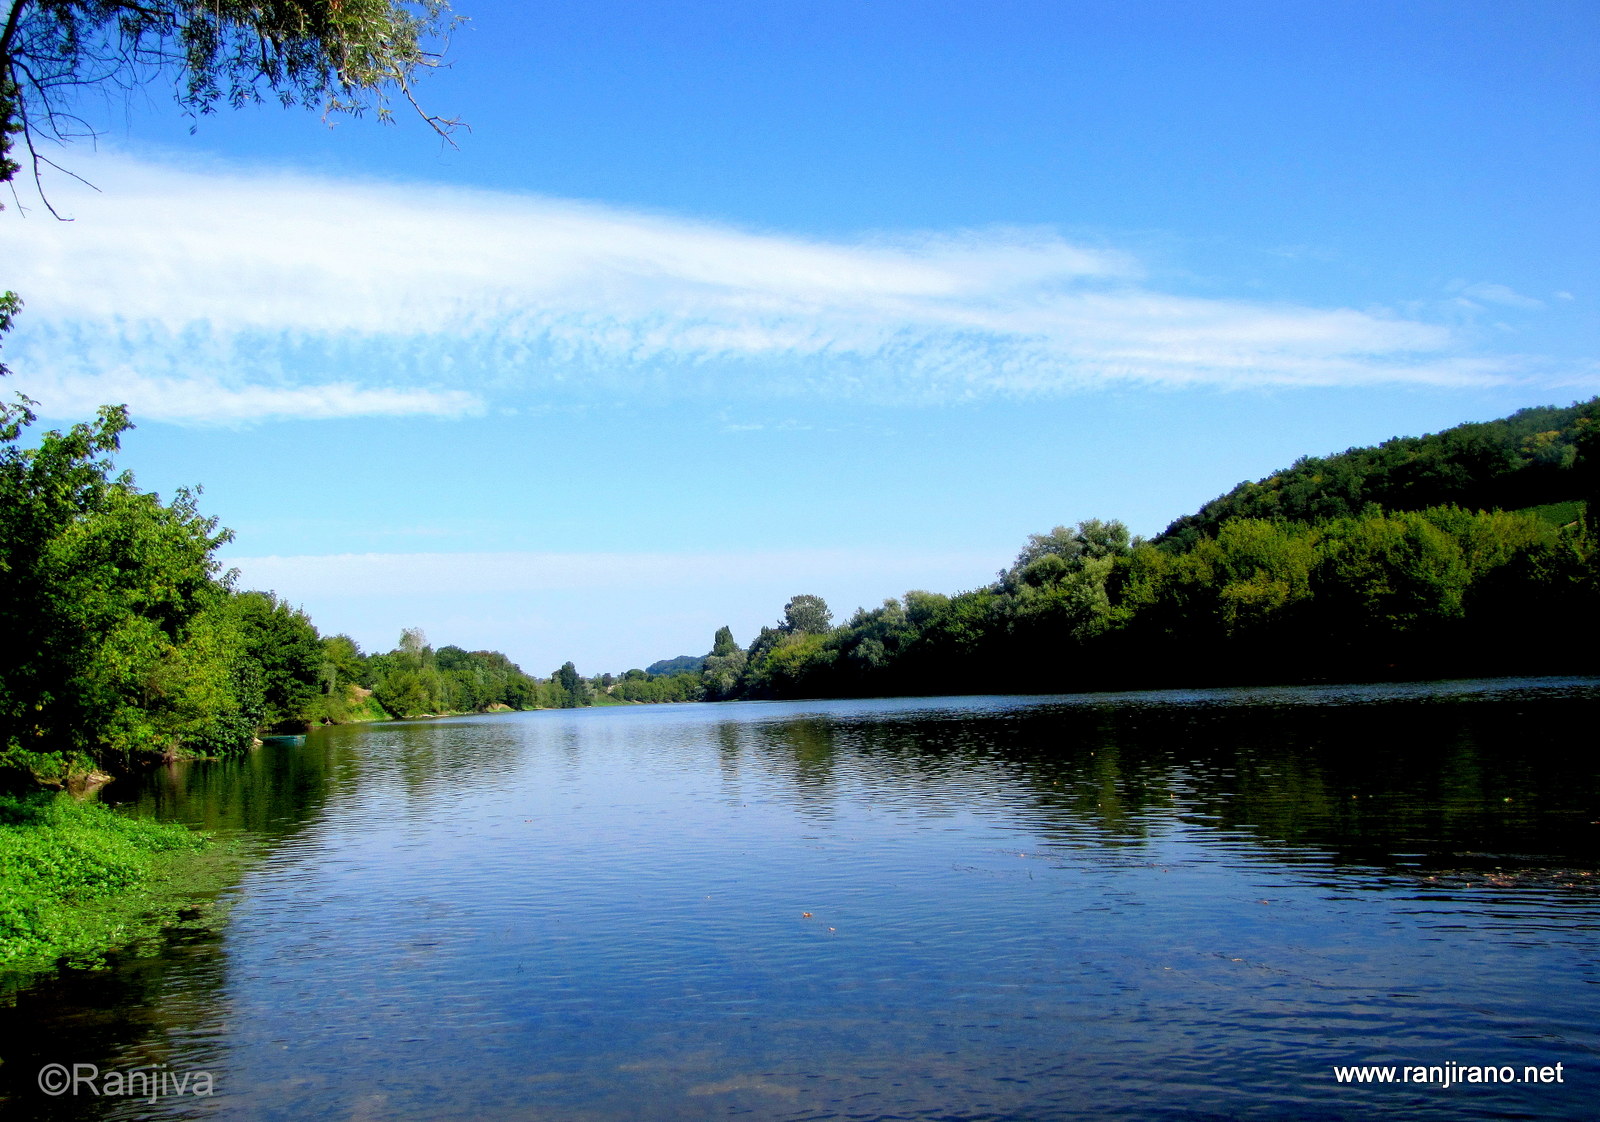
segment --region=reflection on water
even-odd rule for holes
[[[1600,967],[1600,764],[1591,742],[1600,682],[1542,681],[1086,696],[702,705],[515,714],[323,731],[231,763],[181,767],[123,795],[145,811],[259,839],[263,856],[239,889],[229,929],[113,971],[38,988],[0,1018],[5,1106],[31,1116],[297,1118],[1105,1118],[1588,1117],[1597,1065]],[[28,1086],[43,1062],[213,1070],[217,1097],[150,1102],[49,1100]],[[1335,1064],[1560,1064],[1559,1086],[1338,1086]]]

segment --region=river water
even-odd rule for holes
[[[259,850],[220,933],[174,941],[162,954],[39,985],[0,1014],[5,1111],[20,1117],[343,1119],[865,1119],[1594,1118],[1600,1083],[1600,680],[1540,680],[1122,694],[656,706],[508,714],[330,729],[268,745],[244,760],[177,767],[121,794],[131,809],[248,837]],[[211,1074],[214,1095],[45,1096],[31,1085],[43,1063]],[[1334,1068],[1358,1065],[1509,1067],[1520,1082],[1340,1084]],[[1560,1082],[1521,1083],[1527,1071],[1561,1064]]]

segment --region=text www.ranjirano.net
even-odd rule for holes
[[[1335,1080],[1342,1084],[1403,1084],[1438,1085],[1445,1088],[1459,1084],[1531,1084],[1564,1083],[1564,1063],[1554,1065],[1515,1067],[1510,1065],[1486,1066],[1456,1064],[1334,1067]]]

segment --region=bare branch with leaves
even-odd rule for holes
[[[273,99],[284,105],[320,109],[324,116],[375,114],[381,121],[393,120],[393,99],[403,100],[447,143],[461,121],[425,112],[413,91],[418,75],[442,64],[451,31],[460,21],[441,0],[11,0],[0,24],[0,182],[11,182],[23,166],[12,156],[18,136],[37,184],[43,168],[61,168],[41,152],[41,142],[64,143],[96,135],[77,107],[87,93],[130,92],[164,79],[172,80],[175,99],[192,118],[214,112],[220,103],[237,108]]]

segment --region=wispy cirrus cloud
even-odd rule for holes
[[[281,420],[320,420],[356,417],[429,415],[452,417],[481,413],[484,405],[475,395],[461,391],[390,387],[362,387],[346,382],[320,383],[301,385],[226,385],[213,376],[153,377],[125,367],[100,373],[64,374],[53,368],[28,380],[27,389],[53,412],[73,416],[91,415],[97,407],[108,402],[135,403],[141,417],[177,424],[241,424]]]
[[[1514,373],[1509,361],[1466,354],[1449,327],[1380,311],[1199,298],[1153,288],[1128,253],[1072,244],[1049,230],[1008,228],[825,241],[528,195],[329,180],[288,174],[182,170],[120,157],[102,157],[91,172],[105,193],[73,198],[71,224],[6,216],[7,282],[30,302],[13,351],[24,389],[62,402],[127,399],[146,415],[179,423],[414,413],[455,416],[532,399],[613,397],[634,390],[725,398],[806,395],[928,402],[1059,393],[1110,384],[1223,387],[1490,384]]]
[[[1540,310],[1546,307],[1545,302],[1518,292],[1506,285],[1493,282],[1479,282],[1473,283],[1457,282],[1451,286],[1459,293],[1459,298],[1468,302],[1484,303],[1523,310]]]

